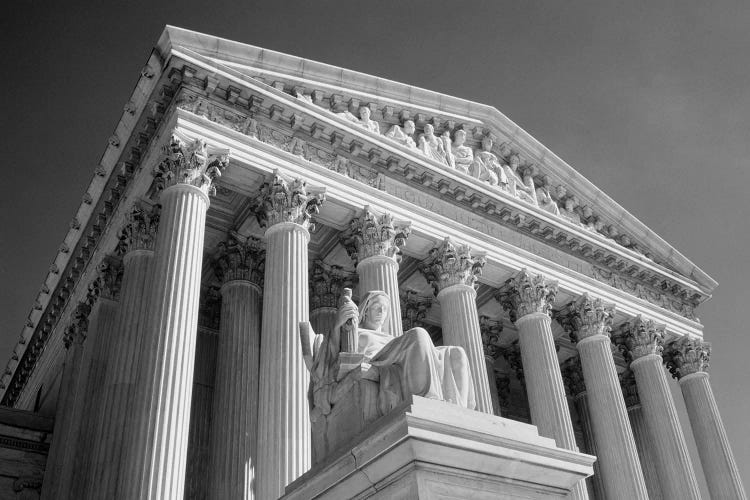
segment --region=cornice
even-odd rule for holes
[[[488,133],[510,141],[529,157],[530,161],[543,167],[551,180],[568,185],[568,191],[591,208],[601,211],[601,216],[610,221],[616,235],[628,235],[631,242],[647,240],[650,246],[659,256],[678,268],[682,274],[696,280],[708,295],[717,283],[591,183],[518,126],[493,107],[369,75],[212,36],[168,26],[163,33],[157,46],[162,54],[187,54],[210,67],[238,75],[241,80],[256,79],[279,89],[305,89],[314,95],[313,101],[318,102],[335,95],[344,103],[354,101],[368,103],[386,115],[398,115],[410,108],[417,124],[430,122],[440,129],[440,124],[465,121],[475,133]],[[221,76],[215,73],[214,78],[220,80]]]

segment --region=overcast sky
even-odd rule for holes
[[[396,80],[497,107],[636,216],[720,283],[713,299],[697,310],[712,344],[711,381],[745,484],[750,486],[749,367],[750,338],[746,324],[750,290],[749,173],[750,143],[750,3],[690,2],[441,2],[327,1],[255,3],[248,0],[231,2],[122,2],[105,7],[106,2],[63,2],[51,7],[29,1],[16,2],[1,22],[2,99],[0,157],[4,160],[1,204],[3,219],[0,240],[0,365],[9,357],[42,282],[140,73],[166,23]]]

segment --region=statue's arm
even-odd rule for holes
[[[312,372],[313,364],[313,358],[311,338],[315,336],[315,334],[309,322],[299,322],[299,329],[302,352],[303,359],[308,370]]]

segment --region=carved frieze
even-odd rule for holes
[[[215,275],[222,284],[235,280],[244,280],[252,282],[262,290],[264,283],[265,257],[265,247],[259,239],[252,237],[244,237],[234,232],[230,232],[225,241],[220,242],[212,263]]]
[[[496,293],[495,297],[509,314],[510,319],[515,323],[517,319],[532,313],[550,314],[557,293],[558,283],[548,280],[541,275],[532,275],[524,269],[512,278],[508,279],[503,287]]]
[[[687,375],[700,372],[704,372],[708,370],[711,351],[711,345],[698,339],[683,337],[665,346],[663,356],[667,367],[674,378],[679,379]]]
[[[475,287],[486,261],[484,255],[478,254],[473,255],[469,246],[464,244],[454,244],[449,238],[445,238],[441,245],[430,250],[428,257],[421,267],[422,272],[427,280],[432,286],[436,295],[442,290],[448,287],[459,284]]]
[[[390,213],[377,214],[367,205],[360,216],[351,220],[349,230],[342,235],[342,242],[355,265],[369,257],[378,256],[385,256],[400,261],[401,248],[405,245],[407,239],[411,232],[411,222],[396,221]]]
[[[270,227],[283,222],[293,222],[302,226],[314,228],[312,221],[314,215],[320,211],[320,207],[325,199],[325,188],[307,188],[307,182],[300,178],[292,179],[286,179],[278,171],[260,186],[260,193],[255,200],[254,211],[261,227]]]

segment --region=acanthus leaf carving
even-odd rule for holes
[[[410,289],[400,291],[401,311],[404,332],[416,327],[425,327],[424,319],[426,318],[427,312],[432,307],[432,298],[428,297],[420,296],[417,291]]]
[[[445,238],[441,245],[431,250],[427,259],[420,268],[427,280],[432,286],[436,295],[442,290],[453,285],[460,284],[474,287],[481,273],[486,261],[484,255],[478,254],[473,255],[469,246],[465,244],[454,244],[450,238]]]
[[[261,186],[259,195],[255,200],[254,212],[261,227],[271,227],[279,223],[292,222],[307,228],[314,229],[313,218],[319,211],[320,207],[325,200],[325,188],[308,188],[306,182],[299,178],[287,180],[277,170],[272,177]]]
[[[661,356],[663,351],[664,331],[666,326],[656,324],[653,320],[645,319],[640,315],[623,325],[621,349],[629,360],[633,361],[644,356],[653,354]]]
[[[326,264],[320,260],[316,260],[311,267],[309,284],[310,290],[310,311],[314,311],[322,307],[334,308],[338,307],[338,302],[343,293],[344,288],[352,288],[355,278],[356,277],[347,272],[340,266]]]
[[[576,300],[568,304],[562,310],[552,313],[555,318],[561,325],[573,342],[599,334],[609,336],[615,312],[615,304],[607,304],[598,298],[592,298],[585,293]]]
[[[366,205],[361,216],[352,219],[349,229],[342,237],[342,242],[355,265],[370,257],[377,256],[386,256],[400,262],[401,249],[405,244],[411,232],[411,222],[396,221],[390,213],[378,214]]]
[[[580,360],[579,356],[574,356],[564,361],[561,366],[561,371],[562,377],[568,389],[571,396],[577,397],[586,392],[586,387]]]
[[[221,283],[226,283],[233,280],[245,280],[255,284],[262,290],[264,283],[265,259],[265,246],[259,239],[252,237],[244,237],[232,231],[226,239],[218,244],[218,250],[213,262],[214,273]]]
[[[548,280],[540,274],[533,275],[524,269],[515,276],[507,280],[505,284],[498,292],[495,297],[509,314],[511,321],[515,322],[519,319],[529,314],[536,313],[550,314],[557,292],[558,286],[557,282]]]
[[[136,250],[153,250],[154,248],[160,216],[160,205],[155,205],[151,206],[144,202],[138,201],[133,206],[131,210],[126,216],[126,224],[122,229],[119,236],[119,242],[117,248],[117,254],[122,256],[131,251]]]
[[[502,349],[500,343],[500,336],[503,331],[503,325],[502,321],[496,321],[487,316],[479,316],[479,322],[484,354],[487,358],[494,360],[498,359],[502,353]]]
[[[203,139],[187,140],[174,133],[168,145],[163,146],[163,160],[154,168],[155,188],[159,191],[176,184],[187,184],[197,187],[209,196],[215,194],[214,182],[228,165],[229,149],[209,148]]]
[[[664,351],[664,358],[667,367],[674,378],[680,379],[684,376],[700,372],[706,372],[709,366],[711,351],[711,344],[698,339],[686,337],[683,337],[667,345]]]

